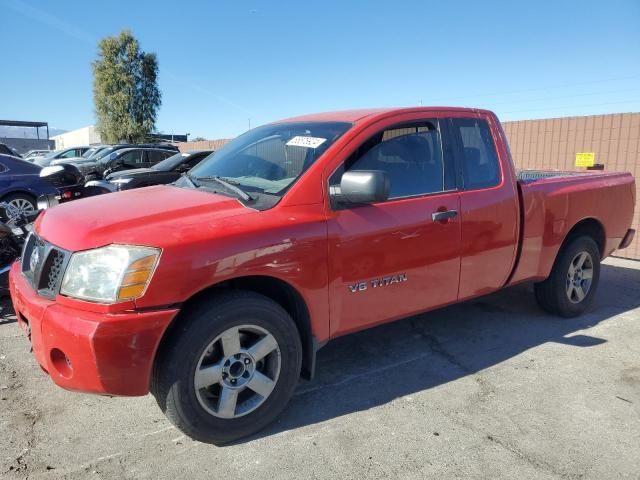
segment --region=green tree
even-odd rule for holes
[[[128,30],[124,30],[117,36],[103,38],[98,45],[98,59],[92,64],[94,76],[93,90],[98,129],[104,142],[113,143],[124,141],[133,143],[143,141],[146,136],[154,130],[158,110],[161,104],[161,94],[157,86],[158,67],[156,54],[141,51],[139,43]]]

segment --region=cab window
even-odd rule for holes
[[[362,144],[333,175],[330,182],[331,185],[339,185],[342,174],[346,171],[371,170],[380,170],[387,173],[391,186],[389,199],[394,199],[441,192],[449,188],[445,181],[445,172],[442,145],[438,122],[435,120],[397,126],[380,132]]]
[[[163,151],[157,150],[148,150],[147,153],[148,162],[152,165],[154,165],[167,158],[174,155],[176,153],[174,152]]]
[[[485,120],[469,118],[453,118],[452,123],[452,135],[457,139],[458,151],[462,172],[462,183],[465,190],[488,188],[498,185],[501,177],[498,159],[492,135],[488,124]]]
[[[141,150],[133,150],[120,155],[120,161],[123,165],[132,166],[139,166],[142,164],[143,160],[142,161],[143,151]]]

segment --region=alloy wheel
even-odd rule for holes
[[[33,206],[31,202],[26,199],[22,198],[14,198],[7,203],[12,209],[14,216],[22,215],[26,215],[31,214],[35,212],[35,208]]]
[[[594,269],[593,260],[590,254],[586,251],[582,251],[575,256],[570,263],[567,275],[566,284],[566,293],[569,301],[575,304],[581,302],[588,294],[591,287]]]
[[[207,412],[216,417],[228,419],[236,418],[250,413],[264,403],[274,389],[280,373],[281,361],[280,349],[275,337],[263,328],[256,325],[243,325],[230,328],[215,338],[205,349],[198,362],[194,376],[194,385],[199,403]]]

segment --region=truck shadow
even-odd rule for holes
[[[605,343],[607,339],[574,333],[595,326],[618,314],[640,306],[640,269],[602,265],[600,289],[588,313],[575,319],[562,319],[545,314],[535,304],[532,285],[521,285],[478,299],[371,329],[334,340],[319,352],[316,378],[311,382],[301,381],[293,398],[278,421],[244,442],[331,419],[385,404],[397,398],[440,385],[477,373],[547,342],[561,343],[571,348],[586,348]]]

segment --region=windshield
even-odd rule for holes
[[[181,163],[187,158],[192,155],[188,153],[178,153],[172,156],[171,156],[152,166],[151,168],[155,170],[162,171],[170,171],[177,167]]]
[[[41,158],[46,159],[53,158],[53,157],[62,152],[62,150],[55,150],[48,153],[46,154]]]
[[[93,157],[105,147],[93,147],[89,149],[82,155],[82,158],[91,158]]]
[[[107,147],[95,154],[92,158],[96,160],[100,160],[107,156],[117,148],[113,147]]]
[[[273,197],[272,206],[301,175],[344,133],[353,125],[349,123],[339,122],[301,122],[269,124],[249,131],[230,142],[215,154],[205,159],[190,171],[190,176],[196,180],[211,177],[222,177],[253,196],[264,195]]]

